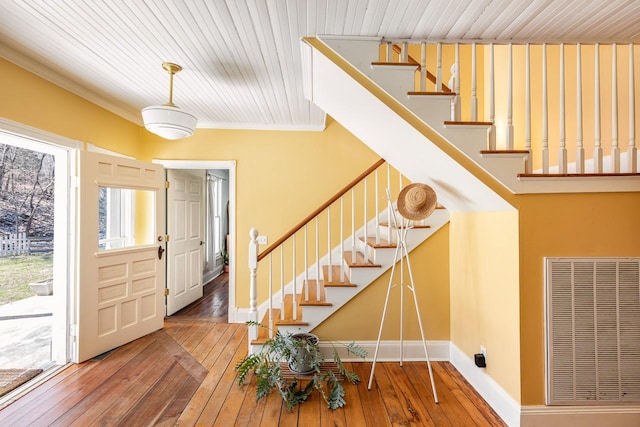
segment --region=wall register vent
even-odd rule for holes
[[[640,402],[640,258],[546,258],[546,327],[547,363],[547,404],[568,405],[609,404],[619,402]]]

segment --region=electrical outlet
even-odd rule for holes
[[[487,355],[486,352],[486,348],[483,346],[480,347],[480,352],[484,357],[485,355],[485,360]]]
[[[258,236],[257,239],[258,244],[261,245],[266,245],[267,243],[267,236]]]

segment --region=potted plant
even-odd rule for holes
[[[325,359],[324,355],[320,350],[318,337],[312,334],[296,334],[276,332],[272,338],[266,341],[261,351],[247,356],[237,363],[235,368],[238,372],[238,383],[241,387],[246,381],[246,377],[249,372],[253,372],[256,379],[256,396],[258,400],[270,394],[274,389],[278,392],[290,412],[297,405],[305,401],[315,389],[320,393],[330,409],[335,409],[345,405],[345,394],[342,382],[346,380],[356,385],[360,380],[357,374],[346,369],[341,360],[334,345],[331,357],[335,365],[335,369],[327,369],[323,363]],[[367,352],[355,343],[345,344],[347,352],[365,359]],[[265,327],[258,323],[248,321],[247,325]],[[286,370],[290,370],[293,375],[286,375]],[[309,381],[303,388],[302,381]]]

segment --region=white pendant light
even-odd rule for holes
[[[142,109],[142,115],[145,128],[149,131],[163,138],[173,140],[189,137],[193,134],[197,124],[197,118],[191,114],[180,109],[172,102],[173,92],[173,75],[182,70],[182,66],[169,62],[163,62],[162,67],[170,74],[170,83],[169,102],[163,105],[150,106]]]

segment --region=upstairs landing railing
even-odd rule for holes
[[[291,318],[286,321],[295,323],[300,321],[300,304],[323,305],[321,281],[335,285],[345,281],[345,260],[354,263],[368,263],[369,255],[365,245],[387,245],[393,242],[392,229],[386,225],[391,224],[387,204],[387,188],[393,201],[408,181],[381,158],[264,250],[259,252],[258,231],[255,227],[250,231],[251,240],[249,244],[250,296],[249,319],[257,322],[264,313],[258,311],[258,301],[267,301],[267,323],[270,338],[278,320],[285,321],[285,305],[290,305]],[[258,338],[258,327],[249,327],[250,342]],[[295,296],[301,293],[300,302]]]
[[[453,92],[451,120],[477,122],[481,116],[491,124],[487,149],[493,151],[526,150],[530,153],[522,176],[532,175],[567,174],[589,175],[594,174],[638,174],[635,105],[637,96],[635,59],[637,46],[632,44],[509,43],[461,42],[457,43],[407,40],[383,40],[379,61],[392,62],[414,62],[420,64],[416,77],[416,91]],[[427,68],[435,71],[435,80],[428,73]],[[449,76],[447,89],[443,75]]]

